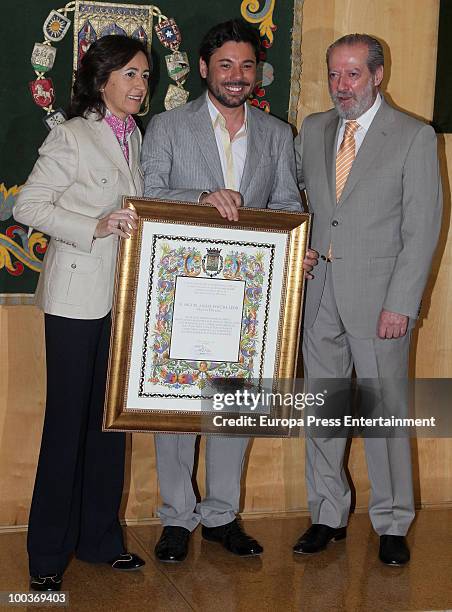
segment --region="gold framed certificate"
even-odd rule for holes
[[[112,331],[104,421],[105,430],[219,433],[209,416],[214,413],[212,386],[238,382],[242,385],[252,384],[254,388],[294,378],[297,358],[304,285],[302,265],[310,230],[310,214],[245,208],[239,210],[239,222],[227,222],[213,206],[174,201],[126,197],[122,206],[132,208],[139,214],[138,230],[130,239],[120,240],[112,317]]]

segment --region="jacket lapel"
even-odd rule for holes
[[[261,120],[261,116],[256,113],[263,113],[260,110],[256,111],[250,107],[247,113],[247,149],[244,169],[239,190],[243,196],[251,182],[263,153],[264,149],[267,128]]]
[[[133,177],[135,189],[137,193],[142,190],[141,183],[137,185],[134,179],[138,176],[137,173],[137,167],[140,163],[140,154],[142,138],[138,126],[131,135],[129,142],[129,149],[130,169],[131,177]]]
[[[131,181],[132,177],[131,170],[123,153],[115,135],[109,125],[104,120],[90,120],[90,125],[97,133],[100,140],[104,143],[103,150],[104,153],[117,168]],[[132,153],[136,156],[135,152]]]
[[[340,123],[339,116],[337,115],[333,115],[326,125],[324,134],[325,154],[325,163],[330,196],[332,206],[336,207],[336,191],[335,182],[336,180],[335,176],[336,172],[336,158],[337,140]]]
[[[207,104],[205,93],[193,103],[193,111],[188,116],[188,124],[194,137],[197,142],[201,153],[214,178],[214,183],[220,187],[224,188],[224,179],[213,126]],[[190,163],[195,163],[195,160],[186,160]]]
[[[340,205],[347,199],[360,179],[365,176],[368,169],[372,166],[374,161],[384,144],[388,135],[391,133],[390,126],[392,114],[391,109],[382,98],[382,103],[374,118],[354,160],[351,170],[337,205]]]

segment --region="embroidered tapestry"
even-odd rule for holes
[[[152,43],[152,54],[154,62],[150,101],[141,118],[141,128],[145,128],[151,116],[168,108],[168,95],[179,104],[196,98],[204,88],[198,73],[198,48],[202,37],[209,28],[218,22],[241,16],[259,30],[262,42],[262,53],[257,82],[250,103],[295,125],[300,92],[302,0],[233,0],[227,3],[222,0],[199,0],[189,6],[182,0],[159,0],[155,6],[139,1],[118,3],[77,1],[59,7],[53,0],[4,0],[5,27],[0,41],[1,57],[1,85],[0,108],[4,124],[0,134],[0,303],[31,303],[48,240],[44,234],[15,222],[11,214],[16,196],[36,161],[38,149],[50,129],[65,119],[64,110],[69,103],[73,71],[88,45],[97,37],[107,33],[128,34]],[[161,44],[165,36],[170,38],[170,45]],[[179,35],[181,40],[180,47],[174,41]],[[161,33],[154,29],[161,24]]]

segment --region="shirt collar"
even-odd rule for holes
[[[225,129],[226,127],[226,121],[224,117],[213,103],[210,98],[207,91],[206,96],[208,108],[212,123],[214,129],[218,124]],[[247,131],[248,107],[247,102],[244,105],[244,121],[241,127],[237,133],[234,139],[243,134]]]
[[[355,120],[359,123],[360,128],[362,128],[367,131],[369,128],[377,112],[381,105],[382,101],[380,93],[377,93],[376,99],[371,107],[364,113],[359,117]],[[342,126],[344,126],[346,122],[345,118],[342,121]]]
[[[104,119],[111,128],[119,141],[125,143],[136,127],[136,123],[134,119],[131,115],[128,115],[125,120],[121,119],[113,115],[107,108]]]

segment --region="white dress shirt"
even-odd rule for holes
[[[206,94],[208,107],[214,130],[224,178],[225,188],[239,191],[246,158],[247,146],[247,115],[248,111],[246,102],[244,105],[245,114],[243,123],[239,130],[231,141],[229,133],[226,127],[226,123],[225,119],[212,102],[207,92]]]
[[[381,105],[381,95],[378,93],[373,104],[366,112],[356,119],[360,126],[354,134],[355,142],[355,158],[361,145],[374,118]],[[338,136],[337,147],[337,151],[338,151],[343,139],[344,135],[346,119],[342,119],[342,121]]]

